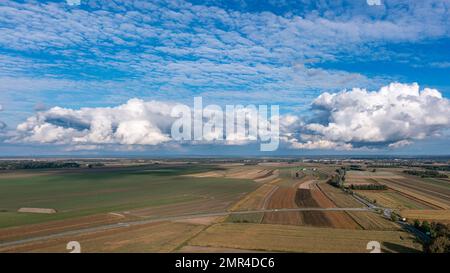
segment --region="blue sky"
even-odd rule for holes
[[[275,154],[331,154],[335,153],[378,154],[448,154],[450,122],[447,118],[450,92],[450,1],[381,0],[381,5],[369,6],[365,0],[339,1],[274,0],[252,1],[239,0],[225,1],[88,1],[81,0],[81,5],[68,5],[66,1],[6,1],[0,3],[0,156],[52,154],[114,154],[129,153],[157,155],[174,153],[191,154],[215,153],[220,154],[256,154],[255,145],[179,145],[170,141],[151,145],[90,138],[80,143],[62,138],[80,137],[80,132],[67,130],[74,121],[86,118],[89,133],[93,135],[94,113],[105,113],[107,107],[125,106],[130,99],[168,103],[177,102],[191,104],[194,96],[202,96],[205,103],[226,104],[278,104],[282,115],[299,117],[296,122],[286,125],[285,132],[290,137]],[[369,95],[350,91],[357,87],[378,93],[379,105],[392,100],[391,95],[381,95],[381,88],[396,82],[406,85],[389,89],[393,93],[406,89],[414,93],[413,83],[418,83],[420,92],[426,88],[435,89],[442,95],[407,100],[411,107],[385,109],[385,122],[366,109],[348,109],[344,100],[352,95],[361,96],[357,103],[362,108]],[[370,137],[355,134],[359,120],[351,120],[354,115],[377,128]],[[316,103],[322,93],[341,94],[344,89],[351,93],[337,96],[334,102]],[[60,128],[52,122],[55,116],[71,123]],[[398,119],[402,114],[412,121],[403,124]],[[86,112],[72,112],[83,108],[99,109]],[[436,115],[433,121],[423,116]],[[309,121],[326,117],[317,123]],[[54,106],[65,110],[58,112]],[[397,123],[387,122],[396,119]]]

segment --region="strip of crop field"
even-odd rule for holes
[[[416,219],[422,221],[426,220],[430,222],[436,221],[437,222],[450,223],[450,210],[402,210],[400,213],[402,217],[404,217],[410,220],[411,222]]]
[[[379,241],[382,245],[383,252],[417,252],[422,247],[414,241],[414,237],[406,232],[398,231],[349,230],[345,229],[318,228],[298,226],[247,224],[222,223],[211,226],[193,239],[188,244],[194,246],[221,247],[236,249],[263,250],[268,251],[303,252],[368,252],[365,247],[370,240]]]
[[[314,177],[307,176],[301,179],[292,179],[288,177],[284,179],[293,180],[289,183],[280,183],[280,187],[272,194],[267,207],[271,209],[290,208],[333,208],[337,206],[316,186],[318,182]],[[264,213],[263,223],[270,224],[299,225],[342,228],[358,229],[362,228],[345,212],[339,211],[314,211],[282,212],[277,212]]]
[[[13,246],[1,248],[0,252],[63,252],[67,253],[66,246],[67,242],[72,241],[77,241],[81,243],[83,253],[96,252],[170,252],[175,250],[187,240],[197,234],[204,229],[204,225],[172,222],[163,222],[159,223],[155,223],[139,226],[131,226],[126,228],[107,230],[67,237],[62,237],[57,239],[34,242],[17,246]]]
[[[421,186],[414,185],[412,181],[406,182],[408,181],[404,181],[389,179],[382,179],[380,182],[386,185],[390,188],[403,194],[407,196],[421,201],[431,205],[432,206],[443,209],[450,209],[450,197],[446,198],[442,198],[442,194],[439,193],[432,190],[427,189]]]
[[[397,191],[391,190],[384,190],[380,191],[376,190],[358,190],[357,193],[367,198],[373,202],[374,200],[379,205],[383,207],[395,209],[428,209],[437,208],[434,206],[432,206],[428,203],[424,202],[419,199],[413,197],[409,197],[409,196]]]
[[[279,187],[272,184],[264,184],[261,186],[256,190],[248,194],[243,198],[240,200],[235,204],[234,203],[233,207],[229,210],[232,211],[251,210],[265,208],[265,204],[267,200],[267,197],[271,195],[271,194]]]

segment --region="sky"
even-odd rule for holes
[[[2,0],[0,4],[0,156],[79,155],[91,156],[112,155],[147,155],[156,156],[189,155],[234,156],[257,155],[383,154],[392,155],[449,155],[450,148],[450,0],[333,0],[261,0],[257,1],[235,0],[150,1],[134,0],[121,1],[109,0],[14,1]],[[193,105],[195,97],[202,97],[204,105],[278,105],[280,114],[280,145],[275,151],[262,152],[257,140],[236,137],[231,141],[177,141],[171,135],[170,127],[174,120],[170,110],[177,104]]]

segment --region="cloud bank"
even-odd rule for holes
[[[312,109],[315,113],[312,119],[316,121],[302,125],[302,133],[300,137],[290,139],[293,148],[306,149],[349,149],[361,147],[368,147],[387,146],[391,148],[399,148],[410,144],[415,140],[420,140],[430,137],[439,136],[445,129],[450,128],[450,104],[448,99],[444,98],[438,90],[426,88],[421,91],[418,84],[410,84],[393,83],[376,91],[371,92],[364,89],[355,88],[351,90],[332,94],[326,92],[317,97],[312,104]]]
[[[332,94],[326,92],[317,97],[312,104],[313,116],[308,119],[290,114],[280,117],[280,139],[294,149],[311,149],[348,150],[358,148],[386,148],[395,149],[410,145],[416,140],[420,140],[441,135],[445,129],[450,128],[450,103],[438,90],[426,88],[421,90],[418,84],[409,84],[393,83],[375,92],[357,88]],[[158,101],[145,101],[138,99],[131,99],[125,104],[113,107],[82,108],[78,110],[56,107],[37,113],[18,125],[14,136],[8,141],[19,143],[48,143],[78,145],[158,145],[169,142],[175,142],[170,135],[171,127],[175,119],[171,114],[171,109],[177,104]],[[256,139],[245,139],[241,138],[232,145],[244,145]],[[207,141],[195,143],[200,144],[209,143]],[[222,142],[223,145],[231,142]]]
[[[69,144],[75,145],[82,144],[107,144],[130,145],[156,145],[169,141],[170,127],[174,119],[170,117],[170,110],[172,105],[158,101],[152,101],[146,102],[139,99],[131,99],[125,104],[115,107],[82,108],[79,110],[75,110],[58,107],[54,107],[46,111],[39,112],[22,123],[17,126],[16,135],[9,141],[18,142]]]

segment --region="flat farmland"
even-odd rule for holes
[[[41,171],[22,172],[16,177],[13,172],[0,176],[0,228],[18,226],[112,212],[127,212],[141,208],[157,208],[162,211],[164,206],[175,206],[174,211],[190,204],[190,212],[200,206],[203,211],[224,209],[258,187],[256,182],[246,179],[234,179],[207,177],[203,178],[185,176],[191,173],[211,170],[217,168],[212,166],[172,166],[165,166],[130,168],[117,168],[93,170]],[[22,207],[53,208],[58,211],[54,214],[40,214],[20,213],[16,210]],[[177,208],[175,204],[184,204]]]
[[[415,220],[425,221],[431,222],[435,221],[450,224],[450,210],[403,210],[400,212],[401,216],[407,218],[411,223]]]
[[[332,186],[326,183],[318,183],[317,186],[326,196],[329,199],[334,203],[336,207],[340,207],[353,208],[363,207],[363,205],[354,198],[340,189]]]
[[[214,170],[210,171],[193,173],[187,175],[194,177],[218,177],[222,178],[245,179],[251,179],[257,181],[262,181],[276,177],[277,173],[275,169],[271,168],[266,168],[255,166],[231,165],[222,165],[221,168]]]
[[[294,187],[280,186],[276,191],[272,193],[268,201],[267,205],[267,209],[293,208],[297,208],[295,201],[296,192],[296,188]],[[296,225],[301,223],[301,212],[269,212],[264,214],[262,223],[275,223],[291,225]]]
[[[78,241],[81,245],[81,249],[83,253],[96,252],[104,252],[108,253],[119,252],[129,252],[133,253],[152,252],[171,252],[182,246],[184,242],[197,234],[206,227],[203,225],[177,222],[161,222],[156,223],[102,231],[67,237],[62,237],[57,239],[47,240],[15,246],[0,248],[0,252],[18,252],[67,253],[66,244],[70,241]]]
[[[346,172],[346,179],[345,183],[346,185],[351,184],[372,184],[377,183],[378,178],[379,179],[383,179],[388,178],[386,179],[397,178],[402,178],[402,176],[398,174],[392,172],[388,170],[377,170],[376,172],[366,171],[355,171],[351,170]]]
[[[391,191],[383,191],[371,193],[365,190],[363,194],[372,195],[371,200],[376,199],[377,201],[384,202],[385,206],[401,209],[409,208],[410,209],[450,209],[450,183],[445,179],[423,178],[410,175],[406,175],[400,170],[394,170],[377,170],[376,172],[362,171],[349,171],[347,174],[346,184],[356,184],[360,183],[381,184],[388,186]]]
[[[247,195],[238,202],[230,209],[231,211],[248,210],[253,210],[262,209],[267,206],[267,202],[273,192],[277,190],[278,186],[269,183],[261,185],[257,190]]]
[[[362,208],[366,206],[345,191],[326,183],[328,177],[335,172],[335,167],[327,165],[322,168],[318,166],[271,166],[235,164],[200,164],[179,163],[121,167],[113,167],[93,169],[56,170],[4,172],[0,176],[0,236],[1,252],[66,252],[67,241],[77,240],[81,243],[83,252],[212,252],[216,251],[239,252],[368,252],[366,245],[371,240],[380,241],[384,252],[416,252],[421,250],[421,246],[397,224],[372,211],[334,210],[338,208]],[[376,199],[379,206],[393,208],[409,219],[449,222],[448,210],[438,209],[445,205],[448,182],[444,179],[426,179],[404,176],[400,169],[371,172],[349,171],[351,177],[346,180],[362,183],[388,184],[389,190],[354,191],[372,200]],[[23,207],[56,209],[56,214],[17,213],[17,209]],[[282,209],[305,209],[297,211],[286,211]]]
[[[361,212],[349,211],[351,212],[346,212],[349,216],[355,220],[361,227],[362,229],[367,230],[400,230],[400,227],[396,224],[391,221],[390,221],[375,213],[371,212]]]
[[[399,210],[404,209],[431,209],[434,208],[419,199],[411,198],[400,193],[392,190],[384,190],[380,191],[376,190],[358,190],[354,192],[367,198],[372,201],[376,201],[377,205],[388,208],[391,208]]]
[[[384,184],[393,189],[401,192],[412,197],[412,198],[416,198],[438,208],[445,209],[450,209],[450,185],[448,184],[444,185],[445,182],[438,186],[435,182],[433,183],[426,179],[416,178],[410,177],[406,177],[401,179],[381,179],[380,183]]]
[[[126,221],[128,217],[107,213],[109,214],[99,214],[60,220],[51,221],[27,225],[23,225],[0,229],[0,242],[10,241],[23,239],[28,237],[49,235],[50,234],[63,232],[69,230],[86,228],[110,224],[120,221]]]
[[[319,228],[299,226],[272,225],[266,224],[239,224],[224,223],[211,226],[188,242],[189,246],[237,249],[282,252],[367,252],[366,247],[367,243],[372,240],[379,241],[382,245],[382,252],[417,252],[421,250],[421,246],[415,242],[414,237],[404,231],[383,231]]]
[[[267,204],[267,209],[294,208],[334,208],[338,207],[334,201],[330,199],[327,195],[318,185],[319,183],[316,176],[309,174],[299,178],[293,178],[287,174],[292,171],[288,169],[280,173],[285,175],[279,177],[283,180],[279,183],[276,183],[280,186],[271,194]],[[359,229],[362,227],[345,212],[341,211],[301,211],[297,212],[269,212],[265,213],[261,223],[268,224],[300,225],[309,226]],[[332,189],[325,186],[330,192],[329,194],[342,204],[350,204],[354,207],[361,207],[361,205],[355,201],[352,202],[352,197],[339,194],[343,191],[331,191]]]

